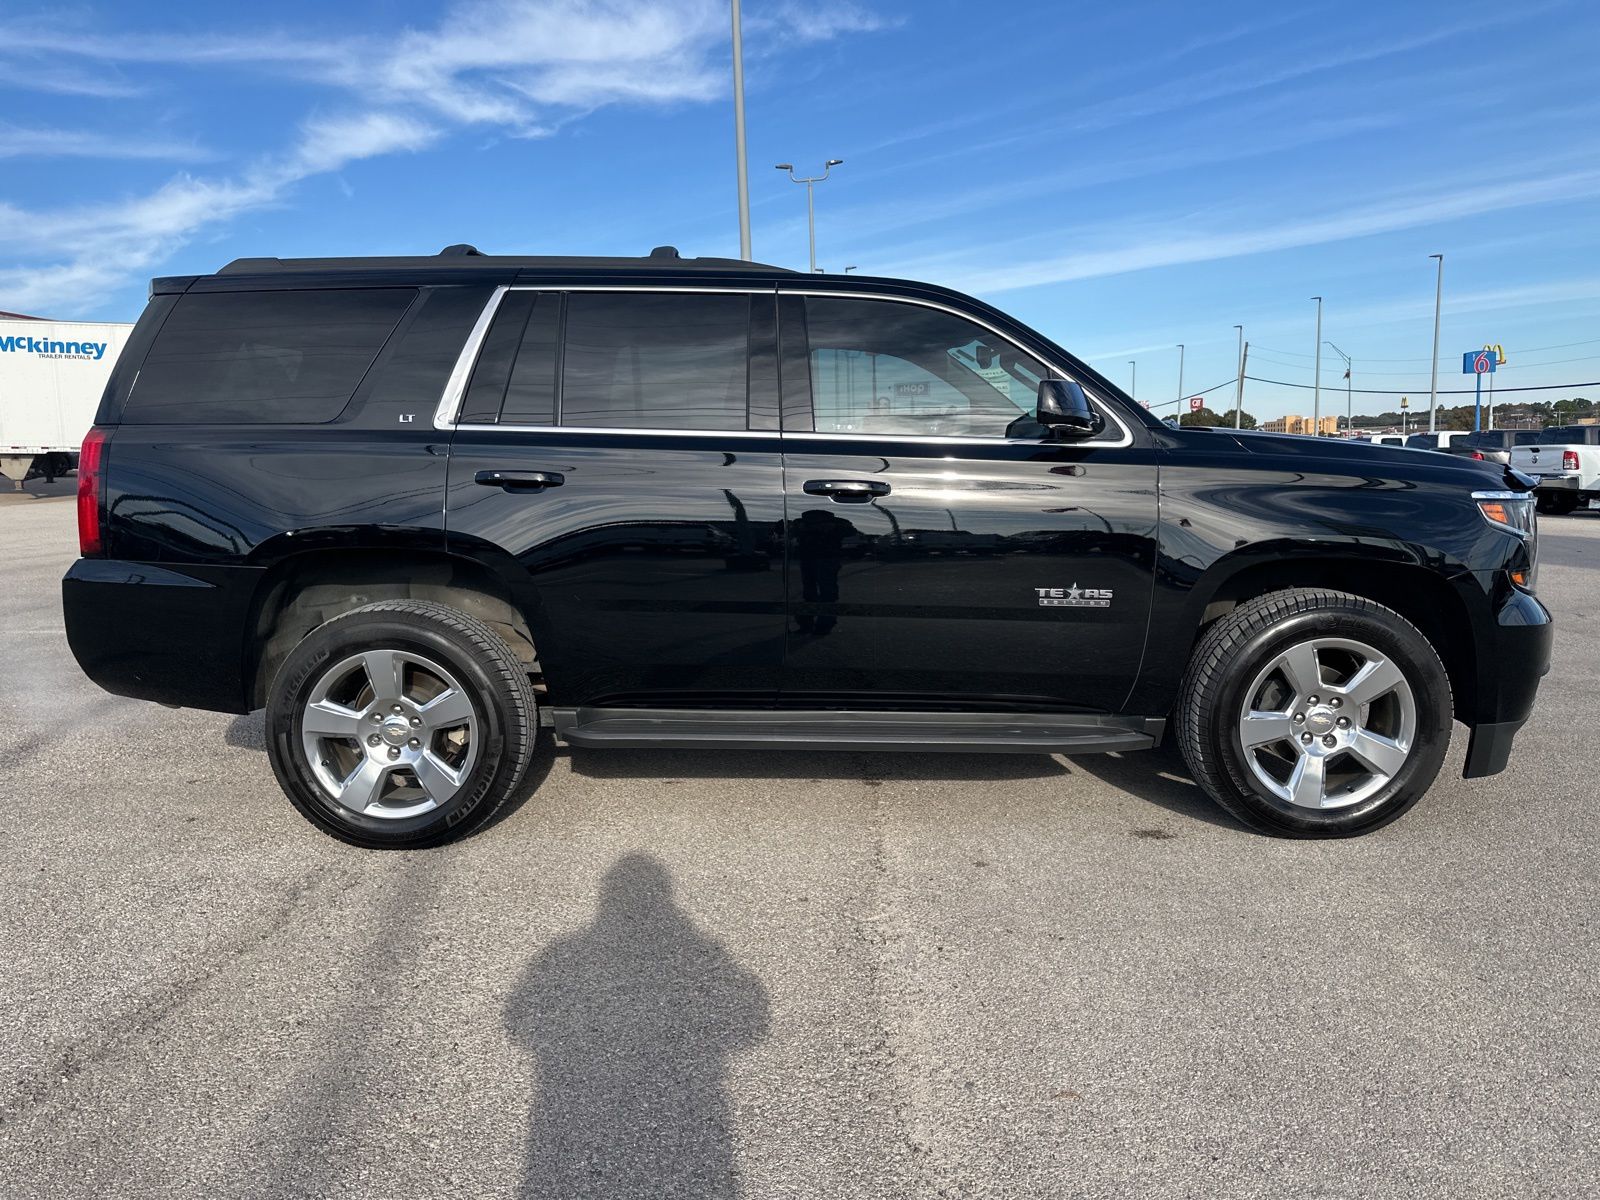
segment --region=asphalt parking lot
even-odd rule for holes
[[[104,695],[79,674],[63,637],[56,582],[75,554],[70,479],[43,498],[0,496],[0,801],[7,816],[0,925],[0,1191],[7,1196],[725,1196],[768,1197],[1075,1196],[1581,1196],[1600,1191],[1600,957],[1596,937],[1600,713],[1600,512],[1545,520],[1541,591],[1560,621],[1553,669],[1507,775],[1462,782],[1462,729],[1436,789],[1401,822],[1361,841],[1281,842],[1244,831],[1197,793],[1175,752],[1092,758],[544,751],[537,790],[511,815],[462,845],[412,855],[358,852],[322,836],[296,814],[271,780],[259,718],[168,710]]]

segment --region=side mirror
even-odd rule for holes
[[[1059,437],[1075,439],[1093,437],[1104,431],[1105,419],[1094,410],[1081,386],[1075,382],[1057,379],[1045,379],[1040,382],[1036,414],[1037,421]]]

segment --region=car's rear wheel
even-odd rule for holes
[[[1288,837],[1339,837],[1368,832],[1396,818],[1419,799],[1435,779],[1448,744],[1452,708],[1448,676],[1434,648],[1416,628],[1397,613],[1363,597],[1323,590],[1295,589],[1265,595],[1240,606],[1207,631],[1196,650],[1183,686],[1177,717],[1179,743],[1195,779],[1222,806],[1252,827]]]
[[[373,848],[412,848],[437,844],[461,836],[483,822],[512,794],[528,766],[537,731],[535,700],[524,669],[501,638],[484,623],[444,605],[395,600],[366,606],[334,618],[309,634],[286,659],[271,688],[267,711],[268,749],[275,774],[288,797],[310,821],[342,840]]]

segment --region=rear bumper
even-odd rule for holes
[[[79,559],[62,580],[64,619],[70,648],[88,678],[114,694],[166,704],[228,712],[247,712],[243,674],[244,630],[260,568],[169,567],[115,560]]]
[[[1478,702],[1463,775],[1472,778],[1497,774],[1506,767],[1514,738],[1532,711],[1540,682],[1549,669],[1553,640],[1553,624],[1548,610],[1533,596],[1501,580],[1495,590],[1495,621],[1486,642],[1480,648],[1478,663]]]

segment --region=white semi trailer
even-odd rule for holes
[[[19,490],[34,470],[49,479],[75,468],[81,442],[91,426],[105,384],[132,327],[128,324],[87,323],[37,320],[0,320],[0,470]]]

